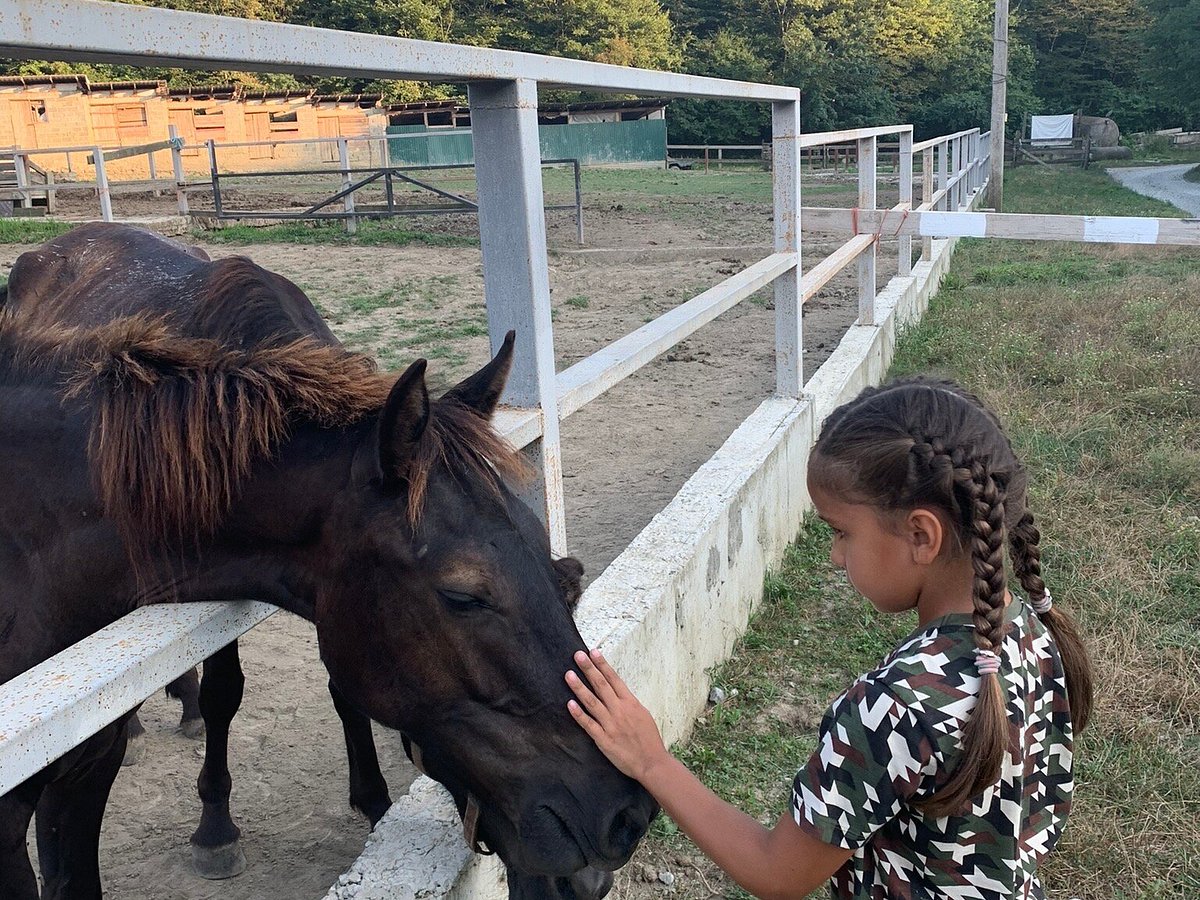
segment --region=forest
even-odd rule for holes
[[[989,124],[993,6],[984,0],[504,0],[140,0],[147,5],[396,36],[500,48],[737,79],[796,85],[803,91],[804,128],[811,131],[911,121],[919,138]],[[1171,127],[1200,127],[1200,0],[1012,0],[1008,97],[1009,131],[1019,130],[1027,115],[1077,112],[1113,117],[1124,133]],[[159,77],[176,84],[222,81],[263,88],[306,87],[325,92],[379,92],[389,101],[465,96],[462,86],[375,82],[226,72],[220,73],[10,60],[0,62],[3,74],[86,73],[96,81]],[[673,102],[668,117],[671,143],[757,143],[769,133],[769,110],[752,104],[693,100]]]

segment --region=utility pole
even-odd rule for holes
[[[1008,63],[1008,28],[1009,0],[996,0],[993,48],[989,191],[990,206],[997,211],[1002,211],[1003,191],[1007,77]]]

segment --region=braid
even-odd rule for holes
[[[1034,602],[1040,601],[1045,597],[1046,587],[1041,577],[1040,554],[1040,533],[1034,522],[1033,514],[1026,510],[1017,523],[1010,531],[1010,549],[1014,572],[1030,600]]]
[[[984,463],[977,459],[957,459],[954,471],[956,489],[968,500],[964,506],[971,510],[971,554],[973,569],[974,637],[977,649],[1001,655],[1004,632],[1006,584],[1004,565],[1005,525],[1005,498],[1003,490]],[[976,704],[963,730],[961,762],[947,783],[933,795],[918,804],[926,815],[938,817],[959,813],[970,799],[998,780],[1009,741],[1009,726],[999,674],[980,674],[980,689]]]
[[[1086,727],[1090,717],[1093,700],[1093,685],[1088,654],[1077,625],[1071,615],[1058,605],[1053,605],[1046,611],[1038,614],[1052,634],[1063,664],[1073,727],[1081,731]],[[1047,596],[1046,587],[1041,577],[1039,540],[1040,535],[1031,512],[1026,510],[1010,533],[1010,547],[1014,571],[1031,601],[1039,602]]]

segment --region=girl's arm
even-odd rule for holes
[[[695,844],[744,889],[761,898],[802,898],[825,882],[855,852],[821,842],[800,829],[788,810],[771,830],[753,818],[719,798],[666,750],[654,720],[597,650],[588,655],[580,651],[574,660],[587,679],[591,689],[572,671],[565,678],[578,699],[568,704],[571,714],[618,769],[640,782]]]

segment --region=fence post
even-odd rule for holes
[[[151,181],[157,181],[156,165],[153,151],[147,152],[149,174]],[[161,191],[155,186],[152,190],[153,196],[157,197],[161,196]]]
[[[508,81],[474,82],[467,87],[471,109],[485,297],[492,352],[497,352],[508,329],[516,330],[516,350],[503,401],[510,406],[541,409],[542,438],[525,448],[541,472],[541,479],[526,490],[523,498],[540,514],[547,527],[553,553],[564,554],[566,549],[557,394],[537,115],[538,102],[536,81],[521,79]]]
[[[178,128],[171,124],[168,128],[169,138],[174,142],[171,148],[172,170],[176,186],[176,192],[178,212],[182,216],[188,216],[190,212],[186,191],[184,186],[185,180],[180,146],[178,139]]]
[[[92,149],[97,181],[102,220],[106,222],[114,222],[111,204],[111,199],[104,159],[104,151],[100,146],[96,146]]]
[[[935,207],[930,202],[934,192],[934,146],[924,147],[922,154],[922,205],[929,204],[931,209]],[[932,237],[922,237],[922,260],[931,261],[932,257]]]
[[[28,163],[26,154],[15,150],[13,154],[14,162],[14,172],[20,197],[19,204],[21,208],[30,208],[32,204],[32,195],[26,190],[29,186]]]
[[[584,233],[583,214],[581,190],[581,167],[578,157],[572,160],[575,194],[575,208],[577,227],[577,243],[582,246],[584,242]]]
[[[954,141],[953,171],[953,177],[957,178],[954,192],[955,196],[953,209],[958,210],[964,205],[964,195],[965,179],[961,177],[963,170],[963,139],[961,136]]]
[[[908,212],[913,209],[913,133],[910,125],[909,129],[900,133],[897,161],[899,169],[899,178],[900,202]],[[899,237],[898,247],[899,257],[898,274],[902,276],[911,274],[912,260],[912,240],[910,236]]]
[[[949,210],[951,199],[949,189],[950,144],[948,140],[939,144],[939,190],[944,192],[940,204],[940,210]]]
[[[349,161],[348,142],[345,137],[338,137],[337,142],[342,179],[342,191],[350,190],[351,180],[349,170]],[[344,212],[350,214],[346,220],[346,232],[352,235],[357,233],[357,219],[352,215],[355,210],[354,193],[347,193],[343,199]]]
[[[804,384],[803,363],[802,299],[800,295],[801,253],[801,191],[800,104],[793,100],[772,103],[772,146],[775,253],[795,253],[795,266],[774,280],[776,323],[776,392],[783,397],[799,398]]]
[[[858,208],[863,211],[875,210],[877,198],[877,137],[858,139]],[[857,324],[874,325],[874,302],[876,291],[876,272],[877,242],[873,244],[858,256],[858,290],[859,310]]]

